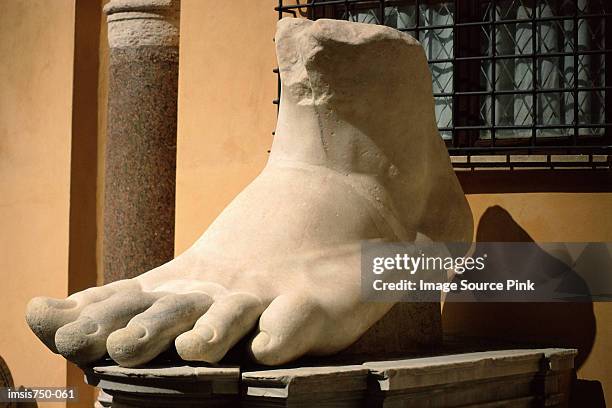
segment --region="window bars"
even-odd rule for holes
[[[436,117],[439,130],[448,148],[456,167],[610,167],[609,155],[612,149],[612,4],[609,0],[279,0],[276,10],[279,18],[292,15],[311,19],[330,18],[391,26],[417,38],[424,47],[432,74]],[[494,156],[490,161],[480,156]]]

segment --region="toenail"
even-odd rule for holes
[[[262,331],[257,334],[255,338],[253,339],[252,348],[260,350],[262,350],[269,344],[271,339],[268,333],[264,331]]]
[[[84,335],[91,335],[95,334],[99,331],[100,327],[99,324],[92,320],[88,318],[87,319],[83,319],[76,322],[78,325],[77,327],[79,332]]]
[[[211,342],[215,336],[215,333],[213,328],[207,325],[205,325],[197,328],[197,332],[193,333],[195,334],[199,337],[200,341],[207,343]]]
[[[73,299],[67,299],[63,300],[55,299],[50,299],[48,302],[48,306],[57,309],[71,309],[76,307],[77,306],[77,302]]]
[[[129,326],[125,328],[125,329],[133,339],[138,340],[140,340],[146,337],[147,337],[148,332],[143,326],[139,324],[134,324],[136,325]]]

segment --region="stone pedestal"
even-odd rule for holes
[[[257,407],[507,407],[567,407],[570,386],[573,375],[573,361],[576,351],[567,349],[515,349],[457,354],[421,358],[366,362],[361,364],[324,366],[311,365],[292,368],[246,368],[242,371],[237,367],[211,367],[192,365],[181,365],[174,367],[147,367],[136,369],[123,368],[111,365],[92,368],[86,372],[87,382],[101,388],[113,397],[112,407],[205,407],[228,406]]]
[[[150,367],[139,369],[124,368],[113,365],[97,367],[86,371],[86,381],[90,384],[102,389],[105,394],[103,402],[99,399],[100,406],[110,406],[114,408],[143,407],[151,408],[158,407],[221,407],[236,406],[239,402],[239,389],[240,369],[236,367],[202,367],[185,365],[181,366]]]
[[[133,277],[173,258],[176,155],[176,137],[178,74],[179,0],[112,0],[104,8],[108,22],[108,36],[110,49],[109,104],[105,167],[104,230],[104,278],[106,283],[120,279]]]

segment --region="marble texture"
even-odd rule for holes
[[[239,345],[252,360],[265,365],[281,365],[305,356],[328,356],[343,352],[382,354],[434,346],[440,338],[440,304],[399,304],[361,301],[361,243],[366,240],[406,241],[433,240],[470,242],[473,228],[471,213],[435,124],[431,78],[422,46],[410,36],[388,27],[333,20],[286,19],[279,21],[275,41],[282,84],[281,101],[275,139],[266,168],[224,210],[191,248],[171,261],[141,275],[71,295],[66,299],[35,298],[28,305],[27,322],[39,338],[52,350],[81,365],[91,364],[107,353],[124,368],[145,364],[173,344],[183,360],[217,363],[234,347]],[[142,190],[142,180],[137,178],[123,187]],[[123,126],[135,126],[142,122],[127,116]],[[127,257],[116,261],[135,266],[138,260]]]

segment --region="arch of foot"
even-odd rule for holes
[[[362,303],[360,283],[361,242],[365,240],[412,240],[420,233],[448,241],[472,238],[471,214],[435,128],[433,101],[426,62],[418,42],[390,28],[329,20],[280,20],[276,39],[283,89],[276,135],[269,162],[258,177],[228,205],[192,247],[170,262],[136,277],[79,292],[65,299],[35,298],[28,305],[27,320],[34,333],[52,350],[77,363],[88,364],[108,353],[118,363],[127,367],[145,364],[173,344],[183,359],[216,363],[246,335],[247,355],[262,364],[279,365],[305,355],[329,355],[349,349],[353,352],[406,351],[438,341],[440,334],[439,304]],[[393,69],[393,79],[404,92],[394,94],[400,108],[379,103],[386,67],[357,56],[351,63],[360,77],[355,86],[372,109],[390,109],[379,114],[363,110],[364,101],[356,101],[350,83],[335,69],[347,69],[346,61],[352,48],[389,56],[402,54],[403,69]],[[420,124],[405,124],[406,113]],[[373,87],[363,87],[360,81],[369,81]],[[365,125],[383,117],[383,122]]]

